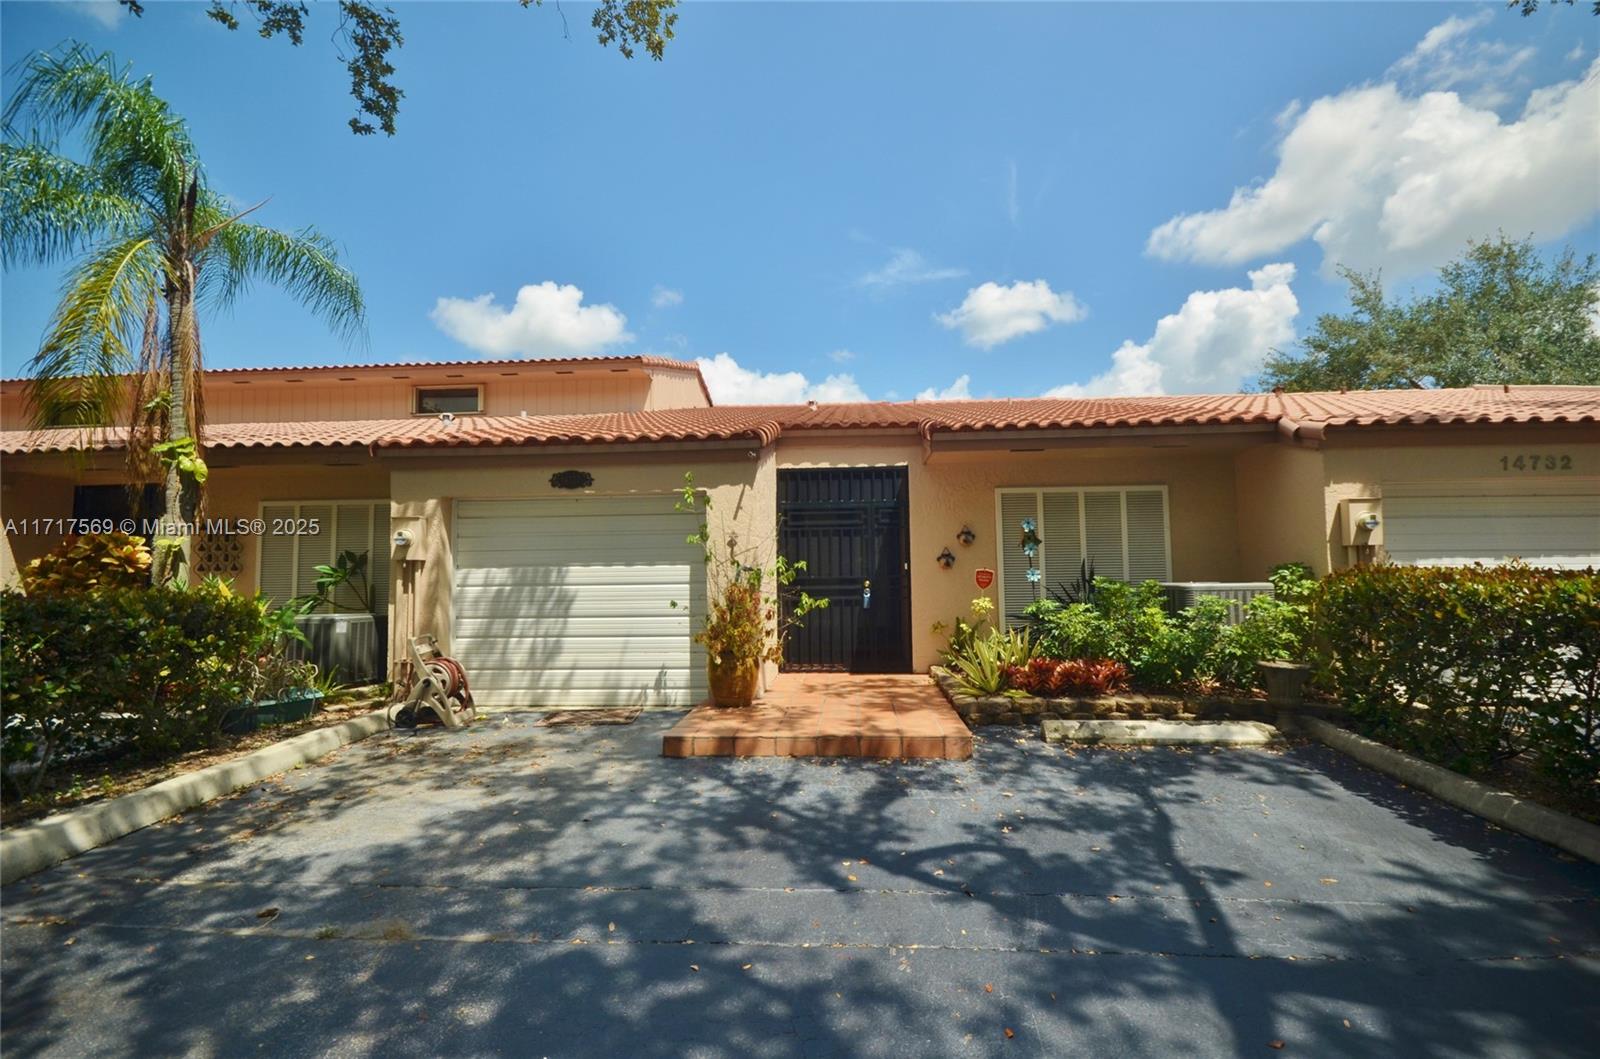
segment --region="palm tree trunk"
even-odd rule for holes
[[[192,346],[194,335],[194,290],[186,274],[168,293],[168,328],[167,389],[170,396],[166,440],[176,440],[192,436],[193,426],[189,420],[190,397],[188,373],[194,362]],[[167,463],[164,484],[166,518],[170,535],[158,543],[152,571],[157,584],[170,579],[182,584],[188,581],[192,539],[191,530],[197,519],[199,503],[199,487],[192,476],[181,474],[175,464]]]

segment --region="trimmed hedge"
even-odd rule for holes
[[[224,713],[248,698],[256,659],[271,650],[281,632],[262,602],[210,584],[190,589],[162,586],[70,593],[0,593],[0,729],[7,762],[36,761],[38,768],[13,777],[23,794],[36,790],[61,753],[127,745],[137,755],[153,758],[205,745],[219,736]]]
[[[1543,776],[1563,784],[1593,784],[1600,780],[1600,579],[1594,571],[1554,571],[1516,565],[1488,568],[1426,568],[1380,565],[1342,571],[1322,580],[1313,603],[1312,620],[1321,674],[1342,696],[1353,719],[1372,737],[1460,771],[1476,772],[1523,753]]]

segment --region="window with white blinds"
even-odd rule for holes
[[[259,542],[258,586],[264,595],[280,604],[315,591],[316,565],[331,564],[342,551],[366,552],[369,593],[375,613],[386,614],[389,592],[389,500],[375,501],[333,501],[264,503],[260,508],[266,531]],[[354,592],[346,585],[335,594],[335,602],[345,611],[359,608]],[[273,532],[291,526],[304,532]]]
[[[1009,625],[1021,619],[1024,608],[1059,585],[1075,583],[1085,558],[1093,564],[1096,577],[1128,581],[1171,579],[1166,487],[1162,486],[1027,489],[1001,489],[997,493],[1001,609]],[[1038,540],[1036,555],[1029,557],[1024,547],[1024,520],[1031,520]],[[1029,578],[1030,568],[1040,573],[1037,582]]]

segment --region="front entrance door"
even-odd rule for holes
[[[779,548],[786,559],[806,562],[806,569],[791,586],[783,607],[800,591],[829,600],[828,608],[815,610],[789,635],[783,668],[787,670],[830,670],[862,673],[909,672],[911,661],[907,469],[903,467],[779,470],[778,475]]]

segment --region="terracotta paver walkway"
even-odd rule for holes
[[[859,675],[836,673],[781,673],[763,696],[749,709],[723,709],[712,706],[698,706],[662,736],[662,755],[669,757],[712,756],[804,756],[966,760],[972,756],[972,734],[927,675]]]

